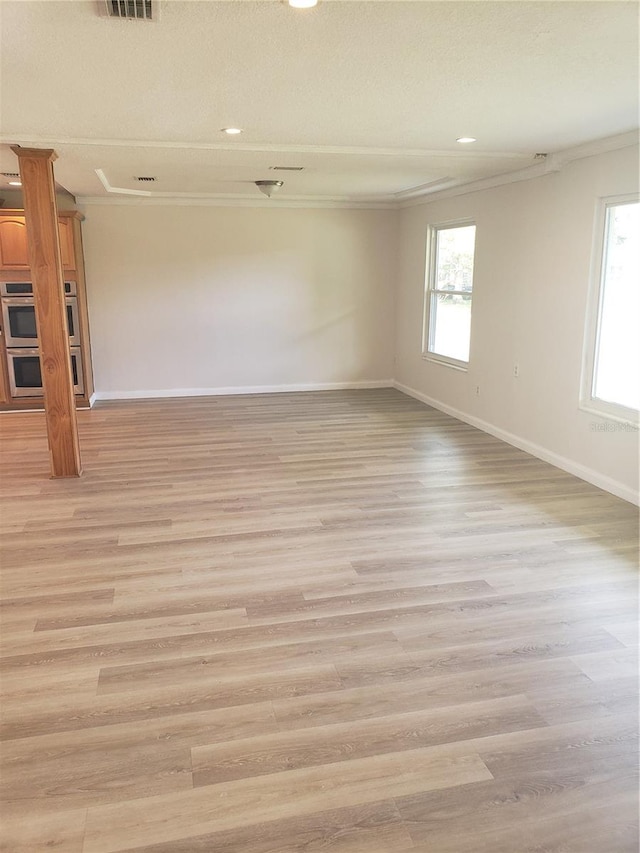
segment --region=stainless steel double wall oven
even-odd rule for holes
[[[13,398],[32,397],[43,397],[43,389],[34,299],[32,281],[2,281],[0,285],[0,297],[7,358],[8,374],[10,393]],[[65,280],[64,284],[71,364],[73,376],[75,394],[80,395],[84,393],[76,280]]]

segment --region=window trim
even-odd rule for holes
[[[640,412],[622,405],[601,400],[593,395],[596,369],[596,357],[599,345],[600,329],[600,319],[603,305],[606,252],[608,233],[607,211],[609,207],[640,202],[640,193],[635,192],[621,195],[601,197],[597,200],[595,214],[593,248],[588,292],[579,401],[579,410],[624,424],[638,425],[640,421]]]
[[[477,224],[475,220],[470,218],[462,218],[428,225],[427,231],[426,254],[426,269],[423,304],[422,356],[424,360],[462,371],[467,373],[471,358],[471,329],[469,345],[469,360],[465,361],[433,352],[429,348],[432,344],[435,337],[435,326],[431,330],[431,318],[433,302],[433,294],[439,292],[432,285],[436,279],[437,247],[437,232],[462,227],[475,226],[477,235]],[[469,295],[468,291],[447,291],[447,293]],[[474,278],[475,276],[475,239],[474,241]],[[473,278],[472,280],[471,300],[473,305]]]

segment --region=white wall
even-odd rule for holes
[[[241,390],[290,386],[388,382],[393,378],[394,294],[397,218],[394,211],[295,209],[278,208],[275,201],[273,209],[194,206],[87,205],[83,230],[95,381],[98,398],[164,393],[204,393],[222,389]]]
[[[397,295],[396,381],[446,409],[630,500],[638,488],[638,433],[615,423],[607,430],[598,429],[606,419],[580,410],[579,400],[585,317],[592,259],[595,208],[598,197],[632,192],[638,189],[638,148],[627,149],[575,161],[556,174],[437,201],[402,211],[399,243],[400,265]],[[469,216],[477,223],[470,365],[467,373],[424,360],[421,355],[426,226]],[[512,376],[515,362],[519,365],[519,379]]]

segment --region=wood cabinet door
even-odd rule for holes
[[[0,217],[0,268],[10,270],[29,270],[28,248],[26,226],[24,217]]]
[[[6,355],[6,351],[4,343],[4,338],[0,335],[0,404],[6,404],[10,399],[8,376],[8,368]]]
[[[8,383],[5,374],[5,368],[3,363],[0,369],[0,404],[6,404],[9,400],[9,394]]]
[[[75,261],[73,235],[73,220],[66,217],[64,218],[60,217],[58,221],[59,225],[60,244],[63,269],[68,269],[72,270],[76,267]]]

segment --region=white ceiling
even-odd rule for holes
[[[155,23],[116,21],[100,16],[98,0],[0,0],[2,91],[0,122],[3,142],[56,148],[56,179],[77,197],[95,197],[135,190],[171,198],[256,197],[256,179],[280,178],[286,182],[277,199],[392,201],[505,173],[531,165],[537,152],[552,153],[634,129],[638,118],[638,3],[561,0],[494,2],[487,0],[379,0],[322,0],[314,10],[295,10],[279,0],[203,0],[163,0]],[[16,159],[5,144],[0,151],[0,171],[15,171]],[[242,136],[231,138],[219,132],[225,125],[245,128]],[[304,166],[300,173],[277,173],[268,168],[280,165]],[[465,134],[479,138],[473,146],[462,146],[454,140]],[[137,174],[158,177],[150,187],[134,181]]]

